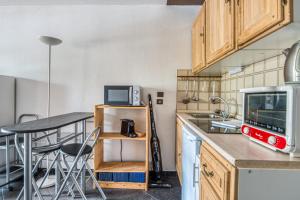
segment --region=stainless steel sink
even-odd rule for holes
[[[198,118],[196,119],[203,118],[218,118],[220,117],[212,113],[187,113],[194,118]]]

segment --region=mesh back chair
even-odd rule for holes
[[[83,199],[85,200],[87,199],[79,184],[77,180],[85,166],[86,168],[88,173],[89,173],[92,180],[99,192],[102,198],[102,199],[106,199],[106,197],[98,182],[97,181],[95,176],[88,163],[88,161],[92,154],[94,146],[98,140],[99,135],[101,130],[99,126],[90,134],[87,137],[83,143],[74,143],[63,145],[60,150],[64,163],[67,168],[68,172],[66,176],[63,176],[64,180],[59,190],[54,199],[55,200],[59,199],[59,198],[65,187],[69,182],[69,193],[73,193],[74,195],[73,191],[74,185],[78,191]],[[75,174],[74,170],[78,163],[78,161],[82,161],[81,166],[75,178],[74,174]],[[72,157],[75,159],[70,167],[67,161],[66,162],[66,157]],[[87,145],[89,141],[93,141],[91,145]],[[91,140],[93,135],[95,135],[95,137]]]
[[[5,183],[0,186],[1,187],[7,185],[8,190],[10,190],[14,189],[9,184],[13,182],[22,176],[22,175],[21,171],[23,170],[23,166],[19,164],[19,157],[17,157],[17,154],[14,154],[14,158],[16,162],[14,165],[11,165],[10,158],[10,150],[16,147],[15,146],[14,140],[12,136],[14,136],[14,134],[4,134],[0,133],[0,138],[5,138],[5,141],[1,142],[0,143],[0,150],[5,150],[5,179],[6,179]],[[18,124],[23,122],[24,118],[29,118],[34,120],[38,120],[38,115],[34,114],[23,114],[21,115],[20,115],[17,121]],[[19,138],[19,142],[22,143],[23,141],[23,137]],[[15,170],[11,170],[11,166],[16,168]],[[14,177],[13,178],[10,176],[14,175]],[[15,174],[20,174],[18,175]]]

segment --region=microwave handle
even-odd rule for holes
[[[132,96],[133,98],[133,88],[131,85],[129,88],[129,104],[132,105],[133,103]]]

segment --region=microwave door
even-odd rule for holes
[[[110,105],[126,105],[124,106],[130,105],[130,90],[131,86],[105,86],[105,96],[104,100],[105,104]]]

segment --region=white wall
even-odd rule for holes
[[[53,48],[52,89],[53,87],[51,111],[52,115],[75,111],[93,111],[93,105],[103,103],[103,84],[134,84],[141,85],[144,89],[144,96],[151,92],[154,96],[156,91],[165,91],[164,105],[155,105],[157,129],[160,137],[165,170],[175,170],[175,116],[176,94],[176,68],[189,68],[191,64],[191,26],[199,8],[194,6],[181,7],[177,6],[170,7],[158,5],[146,6],[97,6],[0,6],[0,74],[15,76],[20,78],[17,85],[18,89],[17,113],[38,113],[45,116],[46,110],[46,100],[47,62],[48,48],[37,39],[41,35],[49,35],[58,37],[63,40],[63,44]]]

